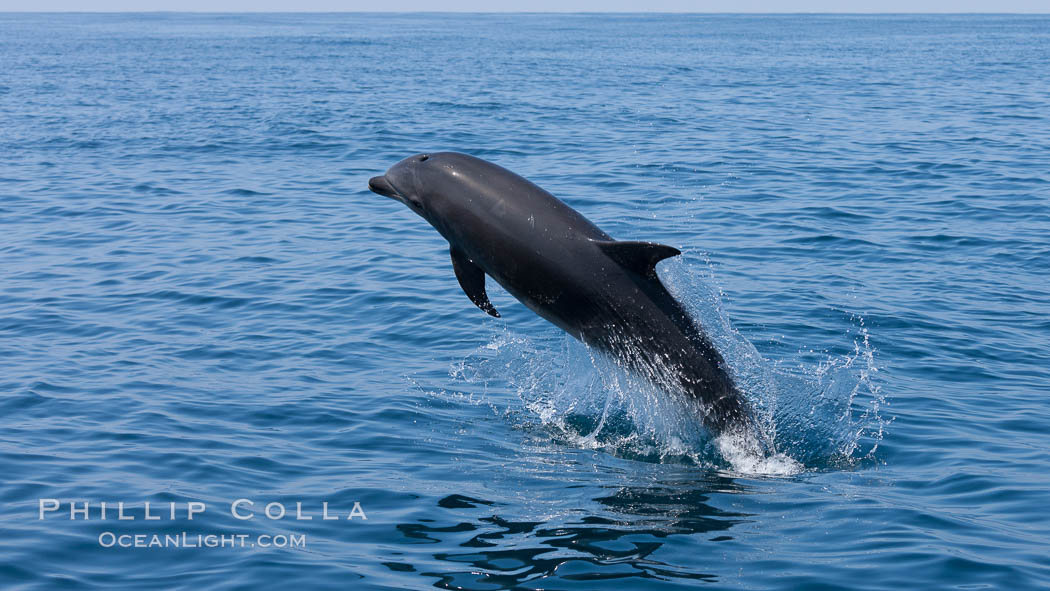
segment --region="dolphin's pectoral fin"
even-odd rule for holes
[[[489,300],[485,288],[485,272],[474,263],[461,251],[452,246],[450,252],[455,273],[461,287],[469,298],[478,308],[492,316],[499,318],[501,316]]]
[[[631,241],[595,241],[606,254],[626,268],[648,278],[657,278],[655,267],[657,263],[666,258],[679,255],[681,251],[676,248],[656,243]]]

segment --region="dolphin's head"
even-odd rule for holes
[[[371,178],[368,186],[372,192],[398,200],[436,227],[439,231],[443,231],[447,220],[454,217],[457,210],[468,205],[467,177],[472,175],[472,167],[486,163],[468,155],[450,152],[416,154],[393,165],[384,175]]]
[[[403,203],[416,213],[431,221],[433,215],[439,212],[452,193],[456,193],[455,188],[461,180],[457,171],[459,161],[464,159],[477,160],[466,155],[450,152],[418,154],[404,159],[391,167],[384,175],[371,178],[369,182],[369,189],[375,193],[395,199]]]
[[[425,188],[427,172],[427,164],[431,157],[429,154],[417,154],[401,161],[390,168],[384,175],[371,178],[368,184],[372,192],[401,201],[416,213],[425,217]]]

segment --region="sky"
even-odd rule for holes
[[[562,12],[819,12],[855,13],[934,12],[997,12],[1050,13],[1050,0],[512,0],[501,2],[490,0],[188,0],[0,0],[0,11],[185,11],[220,12],[389,11],[462,11],[485,12],[547,11]]]

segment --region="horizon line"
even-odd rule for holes
[[[625,15],[814,15],[871,16],[920,15],[941,16],[964,15],[984,15],[988,16],[1011,15],[1050,15],[1050,8],[1044,11],[1019,11],[997,12],[969,11],[927,11],[889,12],[867,11],[856,12],[838,11],[831,12],[827,11],[637,11],[615,10],[546,10],[540,11],[512,10],[481,11],[456,9],[432,11],[406,10],[228,10],[87,10],[38,9],[32,10],[10,9],[0,9],[0,14],[421,14],[427,14],[526,15],[616,14]]]

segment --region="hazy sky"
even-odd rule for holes
[[[478,0],[158,0],[0,0],[0,11],[329,11],[600,11],[733,12],[1038,12],[1050,12],[1050,0],[643,0],[521,0],[502,2]]]

